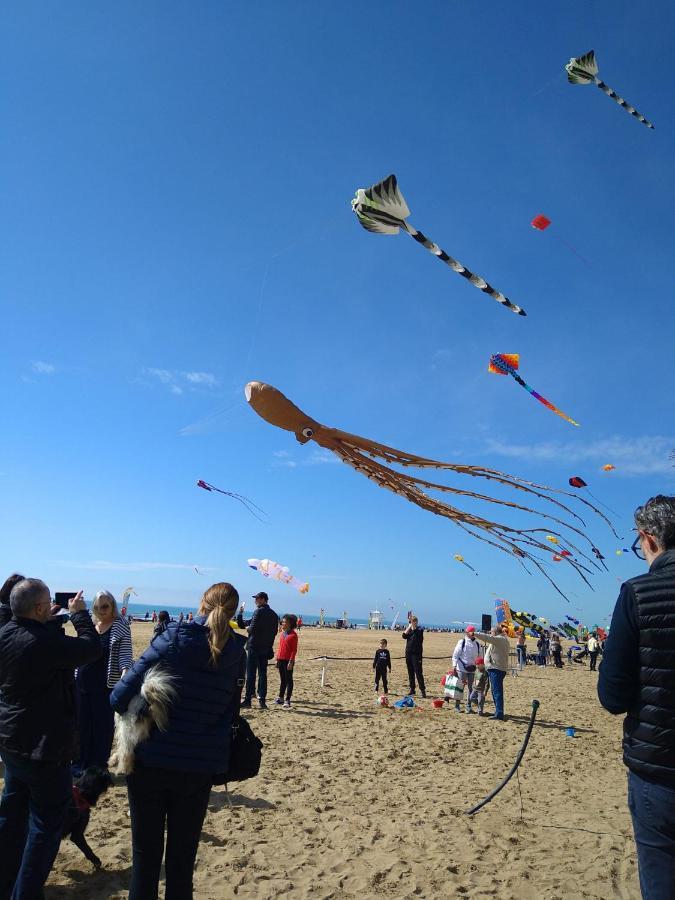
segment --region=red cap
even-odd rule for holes
[[[475,626],[471,625],[470,625],[466,627],[466,632],[474,632],[476,631]]]

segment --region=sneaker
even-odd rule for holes
[[[484,715],[484,713],[482,709],[479,709],[478,711],[478,715],[481,717],[485,716]]]
[[[283,708],[291,709],[291,704],[288,700],[283,703]]]
[[[468,714],[474,714],[474,710],[470,707],[472,706],[468,706],[466,711],[467,711]]]
[[[423,699],[427,699],[427,696],[425,692],[422,692],[421,696]]]
[[[494,714],[494,715],[487,717],[493,720],[503,721],[505,716],[501,715]]]
[[[252,705],[250,699],[244,699],[240,704],[240,708],[245,709],[250,709]]]
[[[268,708],[266,702],[266,701],[261,699],[260,701],[259,699],[259,707],[261,710],[265,710]]]
[[[455,711],[461,713],[463,712],[462,708],[458,705],[455,705]]]
[[[277,705],[281,705],[283,704],[283,700],[281,697],[274,699],[274,704]]]

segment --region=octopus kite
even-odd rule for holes
[[[434,255],[484,293],[515,313],[525,317],[526,312],[500,292],[496,290],[483,278],[467,269],[457,260],[453,258],[432,241],[405,220],[411,215],[407,204],[398,188],[396,176],[392,174],[382,181],[366,189],[358,189],[352,203],[352,208],[363,228],[370,232],[382,234],[398,234],[401,229],[405,231]]]
[[[550,559],[550,545],[542,538],[550,529],[541,528],[518,529],[463,510],[430,496],[424,489],[438,490],[453,495],[467,497],[541,516],[546,520],[562,525],[586,540],[590,541],[579,527],[550,513],[544,514],[514,502],[433,482],[394,470],[389,464],[426,469],[442,469],[507,486],[547,501],[572,516],[584,526],[583,519],[550,494],[575,496],[569,492],[550,488],[485,467],[443,462],[405,452],[366,438],[322,425],[302,411],[277,389],[267,384],[255,381],[246,384],[245,398],[257,414],[272,425],[294,433],[299,443],[304,444],[311,440],[334,453],[344,462],[380,486],[398,494],[423,509],[449,519],[472,536],[516,557],[521,564],[528,560],[562,593],[543,567],[543,560],[534,554],[537,550]],[[575,558],[567,557],[566,562],[573,566],[583,580],[589,584],[583,573],[590,571]],[[576,496],[577,501],[591,509],[606,522],[616,535],[610,521],[594,505]],[[598,564],[565,538],[565,543],[599,570]]]
[[[654,125],[602,81],[598,77],[598,67],[593,49],[587,53],[577,58],[571,58],[565,67],[568,77],[568,81],[573,84],[589,84],[593,83],[640,122],[650,129],[654,129]]]

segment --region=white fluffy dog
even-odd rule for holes
[[[173,685],[174,678],[159,666],[153,666],[146,674],[139,694],[133,698],[124,714],[115,716],[116,724],[113,749],[109,762],[109,769],[116,774],[130,774],[134,771],[135,753],[138,744],[148,739],[154,726],[161,731],[166,731],[168,724],[169,708],[176,696],[176,691]]]

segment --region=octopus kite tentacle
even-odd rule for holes
[[[565,494],[576,500],[582,500],[566,491],[559,491],[490,469],[481,467],[447,463],[409,454],[365,438],[323,426],[302,411],[274,387],[260,382],[250,382],[245,389],[246,399],[261,418],[277,427],[293,432],[301,445],[313,440],[320,446],[335,453],[342,460],[380,486],[400,495],[421,508],[449,519],[476,538],[516,557],[518,561],[529,560],[560,592],[552,578],[544,570],[541,558],[535,555],[538,551],[548,556],[552,548],[537,535],[546,533],[543,528],[518,529],[463,510],[428,495],[422,488],[427,488],[483,501],[537,515],[537,511],[526,506],[486,495],[431,482],[402,473],[380,462],[376,458],[403,466],[443,469],[482,478],[515,488],[559,507],[584,524],[583,519],[549,493]],[[539,513],[545,520],[558,523],[593,544],[577,526],[548,513]],[[588,585],[583,572],[589,570],[574,558],[564,557]],[[592,564],[597,565],[565,537],[568,545]],[[606,522],[606,517],[590,503],[582,501]]]

